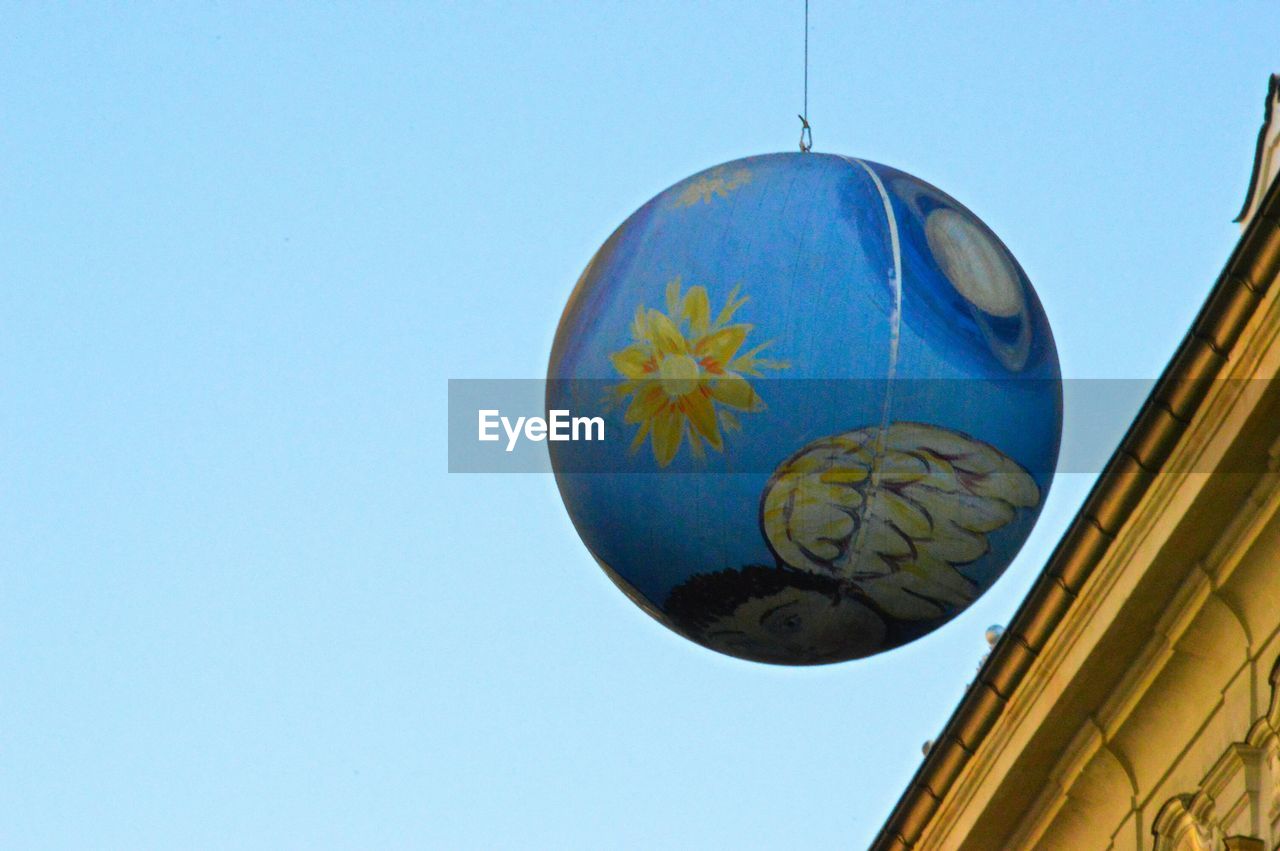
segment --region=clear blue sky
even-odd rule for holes
[[[1082,498],[1089,476],[1061,476],[1025,552],[987,597],[934,636],[879,658],[821,669],[787,670],[734,661],[690,645],[651,621],[613,588],[580,545],[547,476],[448,476],[444,448],[447,377],[540,377],[568,289],[599,243],[641,202],[678,179],[724,159],[794,147],[801,91],[801,2],[5,4],[0,7],[0,676],[0,846],[7,848],[512,848],[865,846],[976,670],[987,624],[1007,620]],[[885,161],[937,184],[970,206],[1003,237],[1031,276],[1052,320],[1067,376],[1152,377],[1165,365],[1233,245],[1268,73],[1280,69],[1280,9],[1274,4],[852,4],[813,0],[810,109],[817,149]]]

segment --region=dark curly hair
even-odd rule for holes
[[[739,607],[751,600],[770,596],[789,589],[812,591],[826,595],[834,606],[847,599],[855,600],[880,616],[888,630],[881,649],[888,650],[906,643],[930,631],[938,621],[904,621],[890,615],[860,588],[850,583],[782,565],[776,567],[756,564],[739,569],[732,568],[693,576],[670,593],[662,609],[673,625],[695,640],[699,640],[706,628],[721,618],[732,615]]]
[[[810,590],[830,596],[834,606],[843,597],[856,595],[863,602],[861,594],[842,587],[839,582],[831,578],[790,568],[759,565],[749,565],[741,569],[729,569],[693,576],[670,593],[663,607],[664,612],[680,627],[694,633],[700,632],[718,619],[730,615],[739,607],[750,600],[770,596],[788,589]]]

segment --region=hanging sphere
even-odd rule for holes
[[[1024,543],[1044,503],[1057,460],[1061,429],[1061,380],[1056,350],[1046,316],[1025,274],[995,234],[963,205],[920,179],[886,166],[843,156],[795,153],[743,158],[694,175],[656,196],[625,221],[595,254],[572,292],[555,337],[548,371],[547,410],[602,418],[605,439],[548,442],[561,496],[583,541],[611,579],[641,608],[679,634],[724,654],[775,664],[818,664],[868,656],[920,638],[956,616],[994,583]]]

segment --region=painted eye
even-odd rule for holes
[[[762,620],[762,625],[770,633],[777,636],[794,636],[802,632],[806,626],[803,616],[797,609],[798,603],[791,603],[769,612]]]

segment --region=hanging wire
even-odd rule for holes
[[[808,106],[808,86],[809,22],[809,0],[805,0],[804,5],[804,74],[803,97],[803,112],[798,116],[802,123],[799,146],[801,153],[808,153],[812,148],[812,134],[810,125],[807,118]]]

